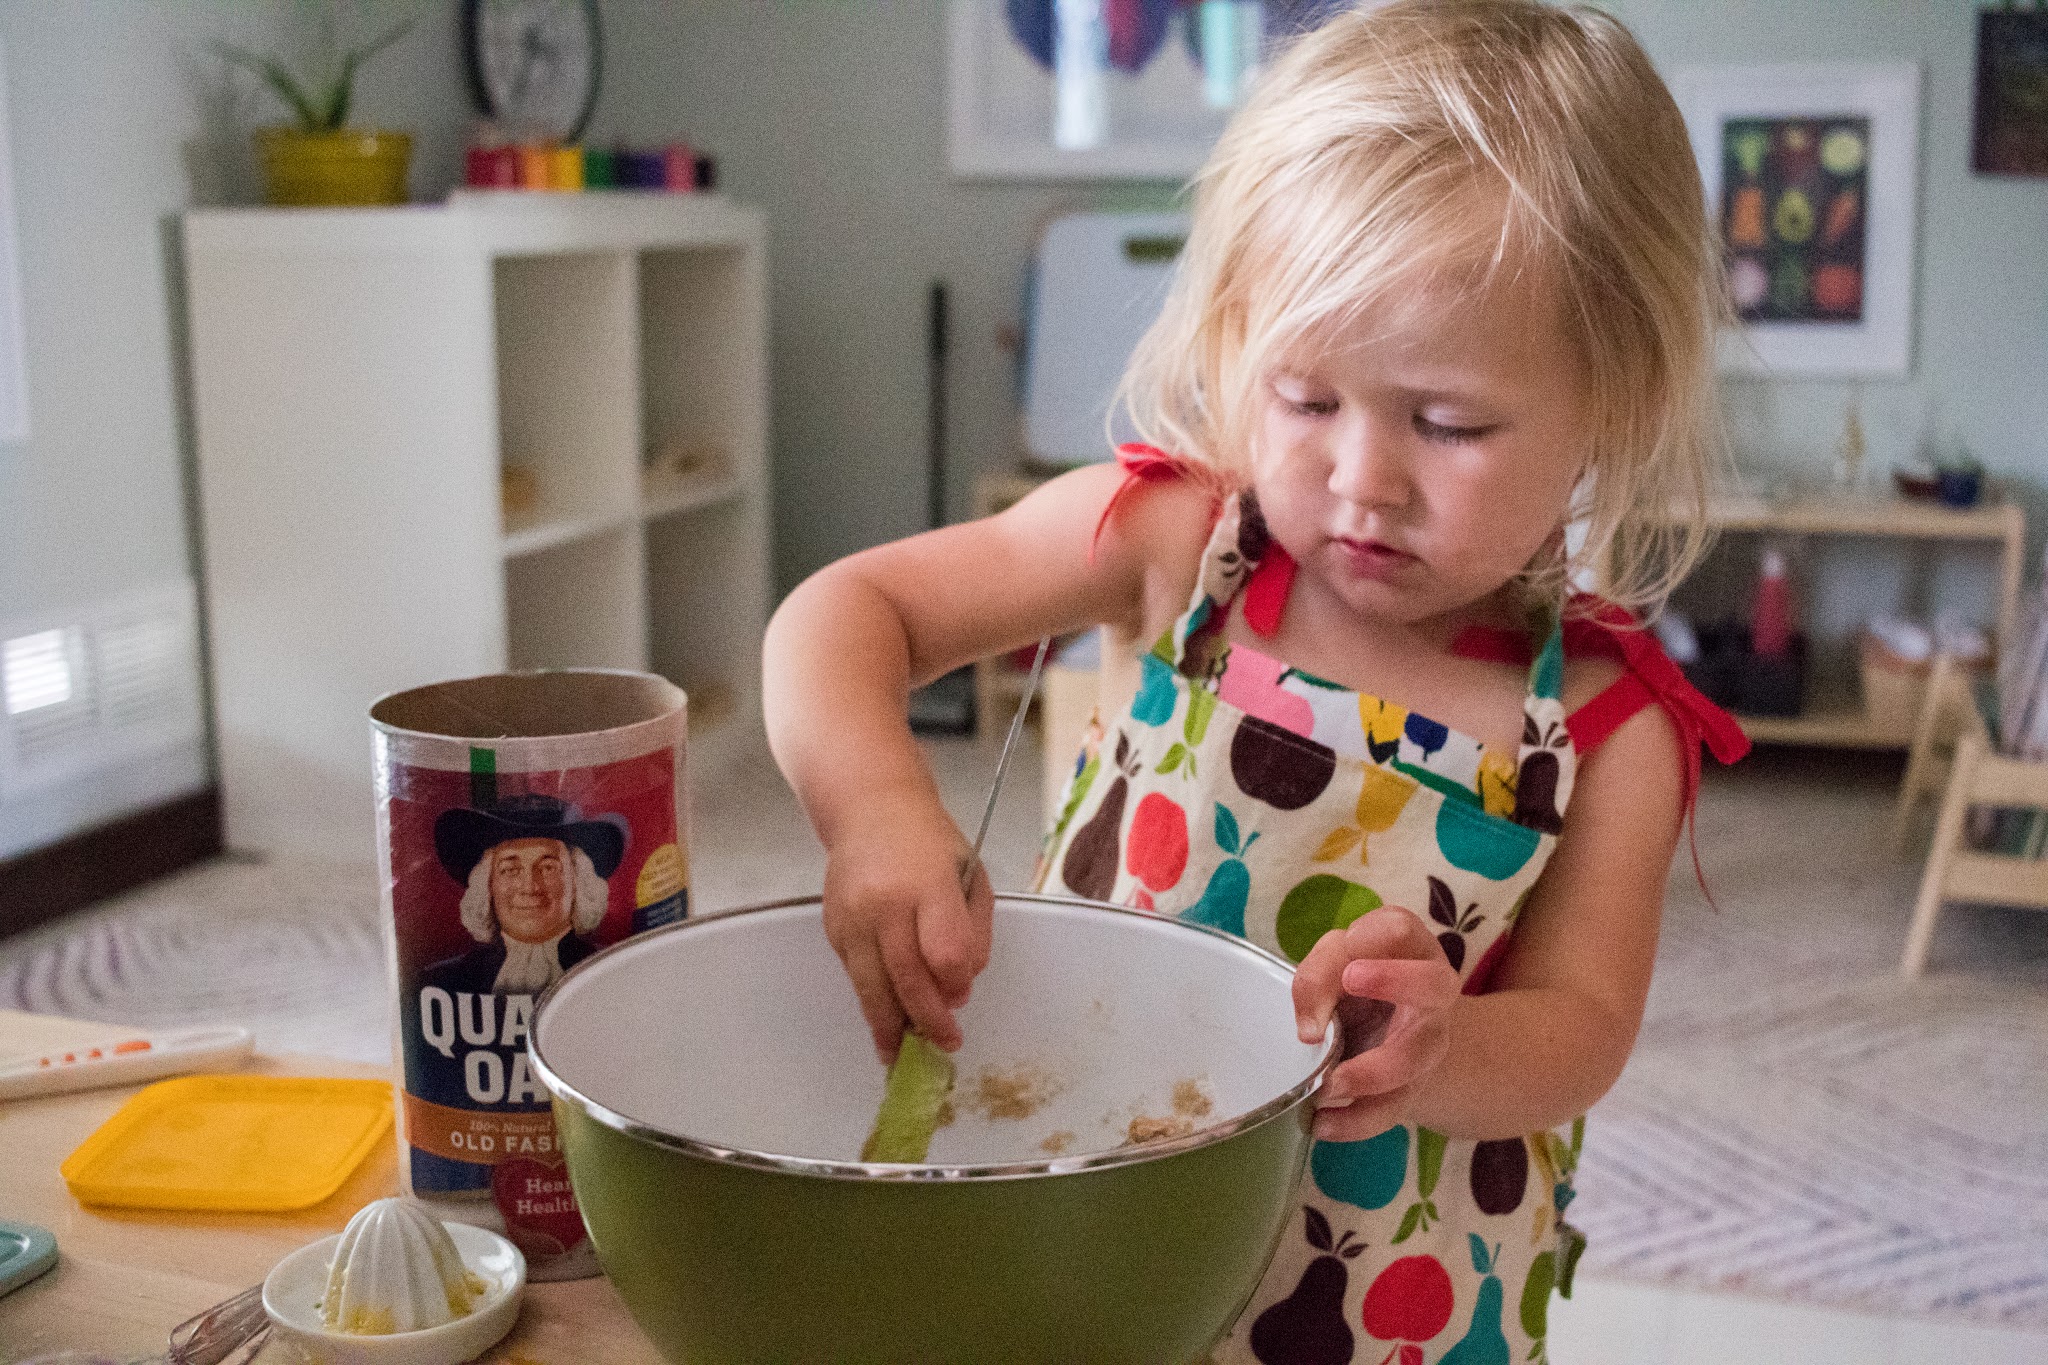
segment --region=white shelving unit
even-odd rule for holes
[[[187,215],[185,233],[208,623],[228,842],[235,848],[362,860],[374,847],[367,708],[378,694],[427,682],[512,668],[585,666],[657,669],[690,691],[692,763],[699,777],[717,773],[759,720],[758,648],[769,601],[765,282],[761,215],[713,196],[595,193],[584,195],[458,195],[446,206],[337,210],[212,209]],[[502,510],[506,469],[531,492],[517,515]]]

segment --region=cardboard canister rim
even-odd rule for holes
[[[674,745],[687,720],[687,693],[670,681],[652,673],[619,669],[559,669],[503,672],[434,683],[389,693],[372,703],[368,714],[381,751],[396,751],[410,766],[469,771],[473,748],[490,748],[498,772],[538,771],[597,765],[632,758]]]

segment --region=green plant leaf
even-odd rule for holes
[[[1416,1143],[1419,1193],[1426,1199],[1431,1196],[1438,1181],[1447,1140],[1443,1134],[1419,1126],[1416,1130]]]
[[[404,36],[412,28],[417,16],[407,18],[367,44],[353,49],[344,54],[324,112],[324,130],[333,131],[344,127],[352,104],[354,79],[362,64]]]
[[[352,103],[353,83],[360,56],[356,53],[349,53],[342,58],[340,68],[328,93],[325,106],[321,113],[323,131],[335,131],[344,126]]]
[[[1187,750],[1183,744],[1176,742],[1170,748],[1162,761],[1155,770],[1158,774],[1169,774],[1177,770],[1187,755]]]
[[[321,114],[295,78],[279,63],[232,44],[215,43],[216,50],[225,60],[258,76],[290,107],[301,129],[308,131],[319,131]]]
[[[1414,1234],[1422,1215],[1422,1207],[1419,1203],[1410,1206],[1404,1215],[1397,1232],[1391,1240],[1391,1244],[1399,1244]]]

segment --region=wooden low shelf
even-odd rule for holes
[[[2018,505],[1993,501],[1962,509],[1901,497],[1822,492],[1767,499],[1757,495],[1724,495],[1710,502],[1707,518],[1716,529],[1726,532],[1988,545],[1999,556],[1994,600],[1985,605],[1996,648],[2011,638],[2016,620],[2025,553],[2025,518]],[[1858,687],[1847,678],[1823,678],[1817,686],[1810,685],[1806,709],[1796,717],[1742,716],[1736,717],[1754,743],[1861,749],[1906,749],[1913,738],[1911,720],[1876,719],[1867,713]]]
[[[1843,706],[1818,709],[1793,717],[1736,716],[1745,733],[1754,743],[1865,749],[1904,749],[1911,741],[1911,731],[1874,722],[1859,706]]]

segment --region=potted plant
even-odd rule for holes
[[[280,206],[395,205],[406,202],[411,139],[407,133],[347,128],[356,76],[365,62],[411,30],[411,16],[364,44],[341,45],[331,7],[322,22],[320,53],[313,71],[294,71],[281,62],[228,43],[215,45],[225,59],[256,74],[291,109],[295,124],[257,128],[254,136],[265,176],[267,201]]]

